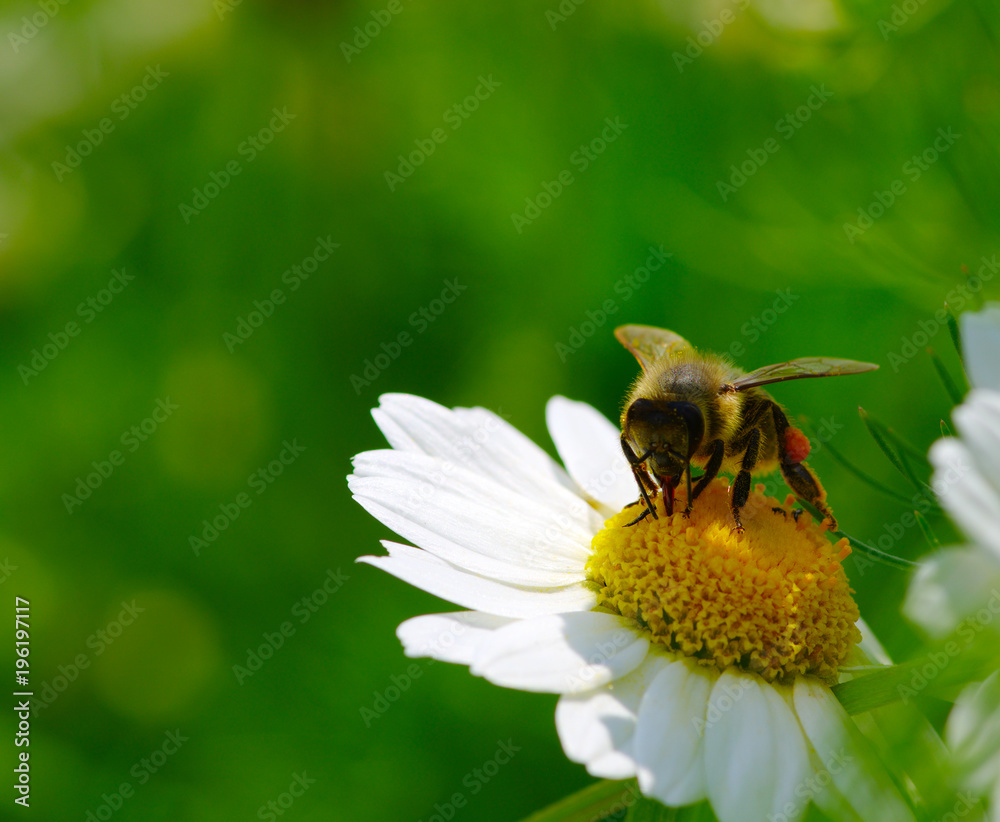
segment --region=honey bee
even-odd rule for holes
[[[804,460],[809,454],[809,438],[790,424],[782,407],[760,386],[793,379],[846,375],[878,369],[876,364],[831,358],[802,358],[761,368],[747,374],[719,355],[697,352],[691,344],[675,332],[650,326],[628,325],[615,329],[615,336],[637,359],[642,369],[629,394],[621,417],[621,445],[636,480],[645,509],[629,526],[649,515],[658,518],[652,499],[662,487],[666,512],[672,516],[675,490],[683,476],[686,480],[688,517],[693,502],[721,470],[735,475],[730,502],[736,532],[745,530],[739,513],[748,500],[752,473],[769,473],[779,466],[788,486],[800,498],[812,504],[837,531],[837,523],[826,503],[826,492]],[[704,470],[692,488],[691,463]]]

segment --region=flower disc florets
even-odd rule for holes
[[[590,578],[599,586],[599,605],[636,621],[648,632],[652,641],[721,670],[734,666],[761,675],[765,680],[786,682],[798,675],[811,675],[835,684],[839,667],[861,636],[855,625],[860,616],[841,563],[851,552],[846,538],[833,545],[825,538],[825,529],[806,515],[794,519],[791,509],[795,499],[789,495],[783,507],[758,486],[743,510],[746,531],[734,532],[727,483],[720,479],[710,484],[695,502],[689,519],[682,514],[687,499],[679,488],[673,515],[668,517],[658,501],[658,520],[648,516],[634,526],[626,526],[641,509],[631,506],[608,520],[592,542],[593,554],[587,565]]]

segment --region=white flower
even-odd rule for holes
[[[966,368],[972,388],[964,402],[952,414],[959,437],[942,438],[933,445],[928,456],[934,468],[932,486],[945,510],[974,543],[970,546],[946,548],[923,560],[911,583],[904,606],[905,614],[935,637],[947,636],[967,617],[988,625],[1000,614],[1000,304],[993,303],[977,313],[966,313],[961,316],[961,331]]]
[[[928,453],[934,469],[932,485],[944,508],[958,526],[973,540],[971,545],[944,549],[923,560],[910,585],[904,605],[905,614],[937,639],[956,632],[960,640],[977,635],[990,625],[996,631],[1000,612],[1000,304],[991,303],[978,313],[966,313],[961,316],[961,333],[966,370],[973,389],[952,415],[959,436],[940,439]],[[960,694],[946,724],[945,735],[963,782],[976,795],[991,794],[993,819],[1000,819],[1000,712],[1000,674],[994,673],[984,682],[970,685]]]
[[[965,774],[964,782],[973,793],[974,798],[983,795],[991,795],[994,820],[1000,803],[1000,718],[1000,670],[989,676],[985,681],[968,686],[958,697],[947,721],[945,738],[956,763]]]
[[[567,470],[492,412],[480,408],[448,410],[422,398],[386,394],[372,414],[393,449],[358,454],[348,485],[367,511],[420,548],[384,541],[389,556],[359,559],[468,610],[414,617],[397,630],[408,656],[425,656],[469,666],[471,672],[501,686],[561,695],[556,712],[556,727],[566,755],[600,778],[637,778],[642,792],[674,807],[708,799],[722,822],[787,822],[801,818],[811,800],[834,819],[913,819],[871,748],[823,680],[798,673],[807,670],[836,681],[836,658],[856,641],[856,611],[839,562],[847,553],[840,544],[831,546],[816,523],[772,512],[771,501],[756,493],[745,510],[747,536],[731,534],[724,480],[706,489],[687,521],[680,514],[621,528],[637,508],[604,525],[638,495],[633,477],[620,452],[618,429],[590,406],[556,396],[547,408],[548,425]],[[695,552],[667,570],[676,577],[666,588],[639,554],[660,551]],[[788,600],[797,618],[780,624],[783,640],[753,640],[774,628],[764,616]],[[826,632],[816,647],[800,640],[811,630]],[[662,608],[649,609],[649,597],[663,597]],[[869,653],[878,656],[877,642],[865,638]],[[811,622],[809,607],[827,608]]]

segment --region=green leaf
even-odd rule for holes
[[[982,620],[977,616],[964,619],[951,636],[934,644],[928,652],[913,660],[852,679],[834,686],[832,690],[849,714],[858,714],[898,701],[908,703],[918,697],[933,696],[951,701],[963,685],[984,679],[1000,667],[996,630],[986,630]],[[1000,612],[1000,601],[995,608],[984,608],[992,622]]]
[[[525,818],[522,822],[591,822],[609,815],[617,810],[629,807],[642,797],[635,780],[603,780],[579,791]]]
[[[669,808],[654,800],[642,798],[633,805],[625,818],[625,822],[675,822],[678,818],[678,810],[674,808]]]
[[[704,802],[679,808],[669,808],[654,800],[642,797],[630,810],[624,822],[717,822],[717,818],[714,814],[709,803]]]
[[[952,379],[940,357],[933,349],[928,348],[928,352],[939,377],[944,385],[945,389],[953,403],[957,405],[963,401],[964,394]]]
[[[898,686],[906,681],[910,671],[903,666],[897,665],[832,686],[832,691],[841,703],[847,713],[852,715],[865,712],[901,699]]]
[[[949,437],[953,436],[951,430],[946,421],[942,419],[940,421],[940,425],[942,437]]]

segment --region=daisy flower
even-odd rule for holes
[[[957,800],[970,809],[976,806],[981,796],[989,796],[992,810],[991,819],[996,820],[1000,806],[1000,714],[1000,671],[993,673],[982,682],[967,686],[959,696],[948,718],[945,730],[945,739],[952,752],[953,761],[964,775],[964,783],[967,793],[960,792]]]
[[[867,639],[841,563],[850,551],[844,539],[832,546],[820,524],[790,515],[791,496],[783,506],[756,490],[744,510],[745,533],[733,532],[726,480],[716,480],[698,499],[690,516],[661,514],[625,528],[635,515],[636,484],[620,450],[618,429],[590,406],[555,396],[547,406],[547,423],[565,469],[498,416],[482,408],[448,409],[414,395],[385,394],[372,414],[392,448],[358,454],[348,485],[366,511],[417,547],[383,540],[388,556],[362,556],[363,561],[467,610],[419,616],[400,624],[397,633],[407,653],[469,666],[470,672],[505,687],[560,695],[554,720],[565,754],[595,776],[613,779],[637,778],[641,792],[673,807],[708,799],[722,822],[795,822],[812,801],[833,819],[913,819],[881,763],[830,690],[844,664],[865,660],[859,642],[877,656],[877,646]],[[684,509],[684,489],[678,489],[677,512]]]
[[[972,545],[948,547],[923,559],[910,585],[904,605],[904,613],[936,639],[954,633],[964,642],[990,626],[996,631],[1000,612],[1000,304],[993,302],[980,311],[961,315],[961,335],[965,366],[972,389],[952,416],[959,436],[943,438],[933,445],[928,455],[934,470],[931,486],[950,517],[972,540]],[[977,796],[991,795],[993,819],[1000,819],[1000,737],[998,725],[1000,706],[1000,674],[994,673],[982,683],[973,683],[960,694],[946,724],[945,737],[965,786]]]
[[[990,303],[980,312],[961,315],[961,335],[966,369],[972,389],[964,401],[952,414],[959,436],[943,438],[932,445],[928,456],[934,469],[932,487],[951,519],[972,539],[972,545],[947,548],[923,559],[910,585],[904,607],[905,614],[935,638],[950,634],[964,618],[974,618],[977,630],[996,619],[1000,611],[1000,303]]]

